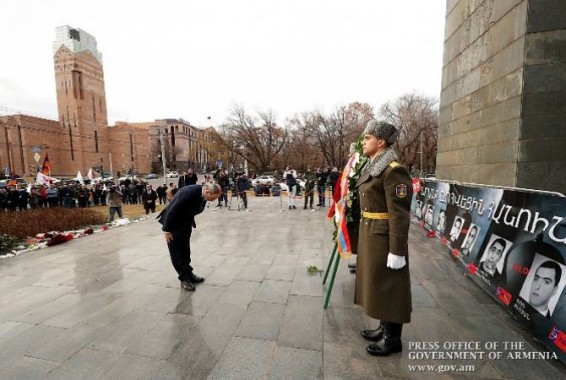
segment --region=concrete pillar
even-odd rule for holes
[[[566,1],[560,0],[448,0],[447,4],[437,164],[437,178],[492,185],[525,187],[566,193],[566,107],[566,17]]]

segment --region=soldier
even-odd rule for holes
[[[386,356],[402,350],[401,335],[403,324],[409,323],[412,309],[408,255],[408,233],[410,221],[410,208],[412,196],[412,181],[407,169],[399,164],[392,145],[397,138],[397,130],[392,124],[371,120],[364,131],[363,152],[370,158],[356,184],[362,214],[359,231],[355,303],[360,305],[370,317],[381,320],[379,327],[374,330],[363,330],[361,334],[365,339],[375,342],[366,347],[369,354],[380,356]]]
[[[307,209],[307,205],[309,205],[310,209],[313,209],[314,193],[315,186],[317,177],[316,173],[312,171],[310,167],[308,167],[304,175],[305,183],[304,209]]]

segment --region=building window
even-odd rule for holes
[[[73,145],[72,130],[69,124],[69,132],[70,146],[71,160],[74,161],[74,149]]]
[[[77,40],[75,41],[80,41],[80,32],[76,29],[69,29],[69,38],[72,39]]]
[[[92,104],[93,120],[95,124],[96,122],[96,112],[95,107],[96,109],[95,103],[95,99],[93,94],[92,97]]]
[[[98,134],[96,130],[94,131],[95,145],[95,149],[96,153],[99,153],[98,136]]]
[[[82,72],[77,70],[73,70],[72,73],[72,79],[74,91],[74,97],[77,99],[83,99],[83,93],[82,76]]]
[[[134,154],[133,141],[133,137],[131,133],[130,135],[130,156],[131,156],[130,158],[133,163],[134,160]]]

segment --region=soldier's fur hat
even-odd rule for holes
[[[398,129],[393,125],[385,122],[374,120],[368,121],[368,123],[363,133],[372,135],[384,140],[390,145],[396,141],[398,134]]]

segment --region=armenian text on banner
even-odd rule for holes
[[[429,236],[436,236],[449,253],[469,272],[470,277],[522,323],[562,361],[566,362],[566,269],[566,197],[533,191],[501,189],[492,187],[468,186],[439,181],[425,180],[420,191],[414,194],[411,212],[412,220],[426,230]]]

